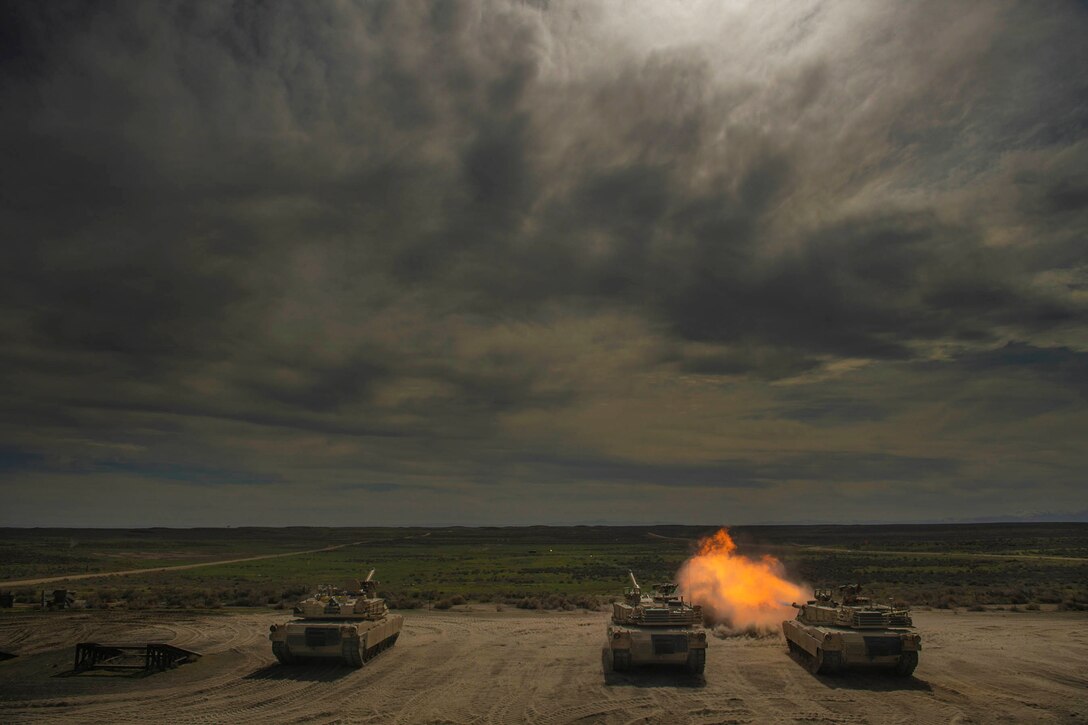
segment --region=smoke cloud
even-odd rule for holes
[[[719,625],[724,633],[770,634],[779,631],[783,620],[791,618],[795,612],[790,604],[805,599],[803,587],[788,580],[782,565],[774,556],[766,555],[757,560],[737,553],[737,547],[725,528],[702,540],[697,553],[683,563],[677,575],[680,593],[704,609],[704,621],[710,625]]]

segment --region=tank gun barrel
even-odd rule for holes
[[[633,588],[636,593],[640,593],[641,591],[640,587],[633,573],[633,571],[629,571],[629,577]]]
[[[360,592],[367,596],[372,597],[376,596],[378,582],[373,580],[376,569],[371,569],[368,574],[365,580],[360,582]]]

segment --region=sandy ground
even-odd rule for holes
[[[407,612],[399,643],[359,670],[328,664],[288,667],[275,664],[266,636],[268,625],[285,617],[272,613],[204,616],[127,612],[10,613],[0,617],[0,649],[20,655],[0,664],[0,722],[155,722],[608,723],[762,723],[766,722],[897,723],[1088,722],[1088,614],[915,612],[924,647],[915,676],[907,681],[868,673],[833,677],[812,676],[788,656],[781,638],[712,640],[704,679],[654,667],[620,675],[608,671],[602,656],[606,614],[497,612],[478,606],[471,612]],[[163,641],[204,652],[202,661],[144,677],[68,673],[77,641],[126,642]]]

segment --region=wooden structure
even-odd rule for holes
[[[88,642],[76,644],[74,670],[78,672],[91,669],[114,670],[136,670],[159,671],[168,669],[184,663],[195,661],[201,657],[200,653],[161,643],[149,643],[145,645],[106,645]]]

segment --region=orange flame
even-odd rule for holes
[[[677,576],[680,591],[691,601],[702,606],[707,622],[724,624],[736,631],[751,630],[767,632],[777,629],[784,619],[792,618],[794,613],[790,603],[802,600],[802,587],[784,578],[784,566],[774,557],[766,554],[758,561],[736,553],[736,545],[725,528],[701,541],[699,551],[682,565]]]

